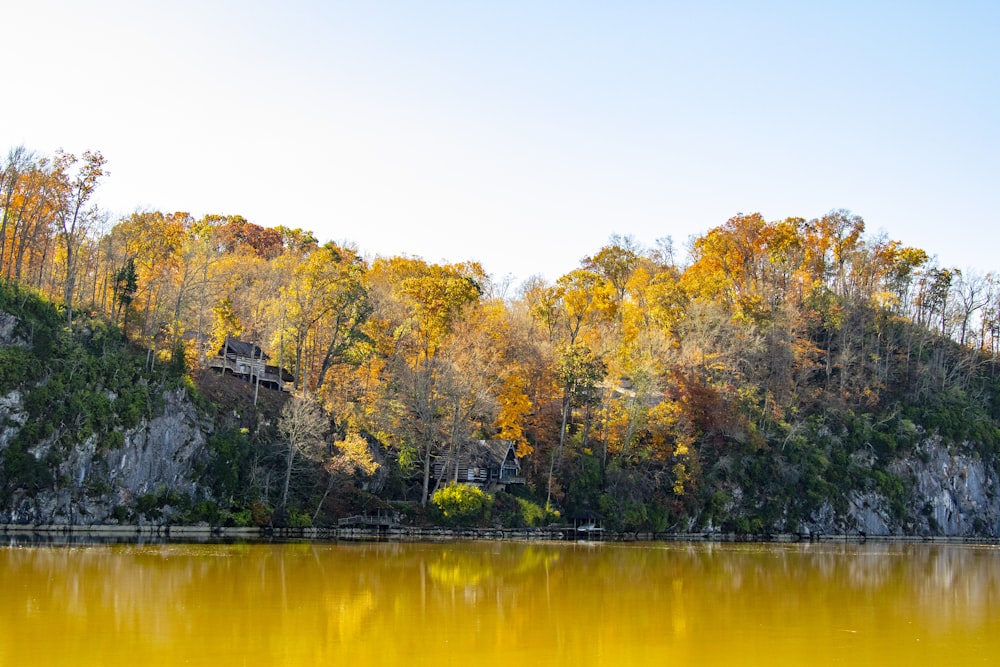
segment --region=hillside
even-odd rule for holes
[[[246,523],[272,519],[273,505],[258,476],[280,476],[281,448],[275,426],[288,395],[277,391],[259,391],[256,407],[252,384],[208,371],[193,373],[194,383],[169,366],[149,371],[144,352],[131,349],[118,332],[96,319],[78,319],[70,331],[56,308],[24,290],[6,284],[0,304],[0,352],[3,369],[0,406],[0,521],[12,523],[97,523],[122,521]],[[608,466],[606,488],[586,488],[589,455],[571,452],[563,464],[584,478],[570,481],[566,497],[613,528],[669,530],[713,529],[743,533],[796,532],[994,536],[1000,523],[1000,483],[996,470],[997,429],[984,404],[972,402],[969,392],[988,397],[989,382],[981,375],[965,390],[953,387],[904,404],[902,397],[918,392],[922,380],[897,387],[891,409],[857,412],[844,405],[826,405],[768,439],[738,413],[724,414],[707,405],[700,410],[705,437],[689,479],[693,487],[661,504],[662,491],[655,487],[655,461],[632,470],[616,462]],[[298,475],[300,506],[314,502],[315,471]],[[956,345],[940,339],[925,358],[963,353]],[[684,523],[665,524],[672,516],[687,517]],[[913,377],[923,378],[931,369],[922,367]]]
[[[843,210],[819,218],[767,221],[757,214],[736,216],[694,240],[683,263],[668,240],[648,249],[618,236],[553,283],[529,279],[513,296],[475,263],[435,264],[414,257],[362,258],[349,245],[322,244],[302,229],[264,229],[237,216],[136,213],[81,246],[87,270],[74,276],[31,235],[11,236],[0,254],[6,272],[35,278],[3,282],[0,327],[0,507],[13,522],[136,520],[289,525],[325,524],[360,510],[392,507],[416,520],[449,521],[433,495],[457,478],[468,443],[491,440],[515,443],[523,482],[484,498],[455,495],[452,502],[473,506],[463,522],[529,526],[556,520],[598,521],[612,530],[837,533],[1000,536],[996,458],[1000,449],[1000,281],[935,265],[926,252],[864,233],[864,220]],[[253,387],[203,368],[222,340],[254,340],[294,384],[294,396]],[[60,281],[73,280],[76,307],[65,309]]]

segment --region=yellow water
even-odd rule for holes
[[[470,543],[18,546],[0,547],[0,667],[54,665],[268,665],[507,665],[641,665],[993,665],[1000,655],[1000,548],[938,545],[546,544]]]

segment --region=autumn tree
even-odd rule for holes
[[[593,256],[585,258],[582,263],[583,269],[597,273],[605,280],[612,298],[612,304],[616,312],[625,298],[629,283],[635,270],[640,266],[642,258],[642,250],[634,238],[615,234],[611,236],[609,244],[605,246]]]
[[[373,456],[370,445],[363,435],[356,430],[352,429],[347,432],[345,436],[334,443],[334,452],[328,456],[322,466],[327,478],[327,482],[313,515],[313,523],[315,524],[325,502],[338,480],[347,480],[356,479],[365,480],[369,479],[381,468],[381,464]]]
[[[216,351],[221,350],[227,339],[239,339],[242,335],[244,330],[238,316],[234,310],[230,298],[224,297],[212,308],[213,322],[211,338],[211,350]]]
[[[581,341],[581,336],[597,337],[599,323],[610,321],[614,308],[610,284],[604,281],[597,273],[583,269],[576,269],[556,280],[556,306],[559,320],[563,323],[563,334],[559,339],[572,346]]]
[[[211,215],[204,220],[215,228],[215,240],[229,253],[236,253],[243,249],[247,249],[263,259],[272,259],[282,253],[285,239],[280,230],[262,227],[253,223],[238,215],[225,216]]]
[[[464,429],[465,404],[461,398],[466,380],[456,368],[460,355],[458,350],[445,351],[454,329],[463,319],[464,313],[479,301],[485,275],[477,264],[436,265],[412,257],[376,261],[372,268],[373,321],[379,322],[382,334],[372,331],[374,343],[386,353],[380,400],[382,407],[375,411],[379,427],[398,449],[401,465],[420,466],[422,479],[421,502],[425,505],[429,496],[431,473],[435,459],[446,452],[459,433],[455,433],[455,426]]]
[[[5,276],[9,279],[25,282],[41,289],[45,272],[51,262],[52,239],[59,202],[59,183],[50,159],[46,157],[35,159],[33,155],[29,156],[15,151],[5,170],[4,215],[7,222],[7,231],[4,242],[7,249]]]
[[[55,156],[54,167],[58,185],[57,225],[64,255],[64,284],[63,295],[68,321],[72,323],[74,290],[76,285],[80,249],[99,214],[97,208],[86,208],[100,181],[106,174],[104,167],[106,161],[100,152],[85,151],[82,157],[82,163],[77,167],[78,159],[74,155],[60,151]]]
[[[281,287],[281,299],[271,310],[280,309],[280,316],[293,342],[296,386],[317,391],[321,389],[332,366],[346,361],[351,346],[362,336],[362,326],[369,312],[364,282],[365,262],[353,249],[328,243],[301,257],[287,255],[284,261],[292,265],[290,283]],[[315,350],[316,369],[309,359],[311,350]]]
[[[853,253],[859,246],[865,227],[863,218],[842,209],[830,212],[821,218],[810,221],[807,225],[810,252],[809,257],[813,270],[827,280],[827,284],[838,294],[846,294],[849,262]]]
[[[281,495],[280,507],[283,512],[287,510],[293,470],[297,457],[314,460],[321,457],[325,446],[324,439],[329,427],[328,420],[318,402],[308,396],[297,394],[290,398],[282,409],[277,428],[283,439],[284,463],[284,476]]]
[[[155,362],[156,336],[170,324],[173,312],[170,295],[173,291],[177,272],[181,264],[179,255],[186,231],[185,226],[190,220],[186,213],[167,214],[157,211],[136,211],[120,220],[110,231],[112,254],[106,260],[119,268],[128,264],[130,260],[134,264],[137,282],[137,289],[133,298],[133,307],[140,324],[136,335],[147,345],[148,359],[151,364]]]
[[[453,330],[436,358],[442,364],[438,390],[444,411],[440,418],[446,438],[444,474],[457,481],[459,454],[466,441],[476,436],[483,437],[494,427],[500,408],[498,397],[506,387],[508,400],[517,395],[511,390],[510,367],[505,355],[504,322],[501,303],[496,300],[468,307],[462,319],[453,324]],[[508,403],[506,415],[508,432],[515,426],[509,420],[513,418],[516,407]],[[520,443],[524,447],[522,436]]]
[[[562,391],[562,406],[558,448],[552,452],[550,459],[546,503],[551,503],[553,477],[556,469],[561,460],[570,423],[570,417],[574,408],[578,407],[584,409],[584,423],[582,431],[584,449],[589,434],[591,410],[599,402],[599,384],[605,378],[606,368],[604,362],[585,345],[567,345],[559,351],[556,362],[556,378]]]
[[[19,209],[23,209],[23,205],[19,207],[15,198],[23,198],[24,182],[33,168],[36,161],[35,156],[23,146],[19,146],[9,151],[4,162],[0,167],[0,266],[6,265],[5,258],[9,248],[13,246],[12,240],[14,235],[8,233],[14,225]],[[7,240],[10,235],[11,241]]]

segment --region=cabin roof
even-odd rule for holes
[[[255,344],[235,339],[227,339],[219,352],[219,356],[225,356],[230,353],[243,357],[254,359],[270,359],[269,355],[263,352],[261,348]]]
[[[507,457],[509,452],[514,449],[514,443],[510,440],[476,440],[467,443],[466,452],[466,456],[468,461],[471,465],[502,464]],[[517,460],[515,451],[514,459]]]

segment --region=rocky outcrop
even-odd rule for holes
[[[894,462],[889,468],[892,472],[910,484],[911,492],[907,508],[914,524],[909,532],[918,534],[952,536],[983,536],[994,537],[1000,534],[1000,478],[995,468],[976,455],[946,446],[935,438],[926,441],[912,456]]]
[[[22,347],[26,345],[25,341],[15,335],[15,330],[20,320],[15,316],[6,312],[0,311],[0,347],[11,346],[18,346]]]
[[[847,494],[847,512],[838,514],[828,502],[795,532],[880,536],[997,537],[1000,533],[1000,476],[995,468],[961,447],[949,447],[937,437],[927,437],[911,453],[890,463],[886,471],[900,481],[905,492],[905,502],[895,507],[886,496],[874,491],[852,491]]]
[[[7,507],[0,508],[0,523],[27,524],[97,524],[113,522],[115,507],[130,507],[142,496],[175,494],[197,500],[209,498],[209,491],[198,482],[198,470],[207,463],[206,435],[212,426],[202,421],[182,388],[164,393],[164,409],[162,414],[122,433],[122,444],[108,448],[94,436],[62,453],[54,476],[57,481],[53,487],[31,495],[17,491]],[[17,391],[0,398],[0,447],[2,451],[26,416]],[[29,450],[38,459],[45,459],[58,444],[47,439]],[[164,507],[163,520],[169,520],[172,508]]]

